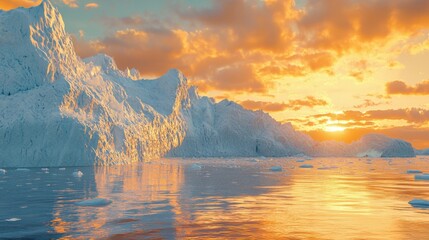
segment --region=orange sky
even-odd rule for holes
[[[198,85],[201,93],[220,99],[226,97],[241,103],[248,109],[263,109],[281,122],[290,121],[297,129],[305,131],[317,139],[336,139],[351,141],[368,132],[377,132],[411,141],[416,148],[429,147],[429,69],[427,65],[429,58],[429,0],[378,0],[370,1],[336,0],[303,1],[283,0],[231,0],[202,1],[206,6],[192,4],[192,0],[179,1],[176,5],[170,3],[165,5],[163,15],[143,10],[119,16],[114,14],[146,3],[130,0],[125,6],[117,5],[109,8],[109,0],[53,0],[54,5],[66,9],[65,22],[70,27],[78,54],[86,57],[102,51],[114,57],[121,68],[134,67],[140,70],[144,76],[157,76],[174,67],[183,71],[194,84]],[[31,0],[1,0],[0,8],[8,9],[17,5],[31,6]],[[91,23],[80,25],[77,16],[90,15]],[[88,36],[95,26],[104,30],[97,35]],[[83,6],[95,3],[90,10]],[[147,6],[157,1],[146,1]]]

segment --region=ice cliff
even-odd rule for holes
[[[300,154],[319,156],[415,156],[409,143],[380,136],[370,136],[350,145],[332,142],[318,143],[306,135],[294,130],[290,124],[281,124],[262,111],[250,111],[233,102],[225,100],[218,103],[209,98],[199,96],[194,87],[188,85],[187,80],[179,70],[171,70],[156,80],[141,79],[137,70],[120,71],[111,57],[102,54],[83,60],[76,55],[71,39],[67,33],[60,13],[48,0],[43,0],[40,6],[26,9],[20,8],[9,11],[0,11],[0,167],[6,167],[102,165],[131,163],[164,156],[186,157],[281,156]]]

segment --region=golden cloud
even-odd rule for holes
[[[10,10],[19,7],[30,7],[38,5],[41,3],[41,0],[1,0],[0,3],[0,9],[6,10]]]
[[[424,82],[418,83],[414,86],[410,86],[406,84],[406,83],[402,81],[398,81],[388,82],[386,85],[386,91],[389,95],[390,94],[415,95],[429,95],[429,80],[425,80]]]

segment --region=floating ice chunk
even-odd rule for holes
[[[100,198],[97,198],[93,199],[86,200],[79,202],[75,203],[75,205],[79,206],[92,207],[101,207],[106,206],[112,203],[112,201],[107,199]]]
[[[7,171],[4,169],[0,169],[0,174],[6,174]]]
[[[82,177],[83,175],[84,174],[80,171],[75,171],[77,172],[73,172],[73,176],[76,177]]]
[[[42,171],[49,171],[49,168],[41,168]]]
[[[415,180],[429,180],[429,174],[421,174],[419,175],[415,175]]]
[[[423,173],[424,174],[419,174],[415,175],[415,179],[418,180],[429,180],[429,174]]]
[[[191,169],[194,170],[201,170],[202,168],[203,167],[199,164],[195,163],[191,165]]]
[[[422,173],[420,170],[407,170],[407,174],[417,174]]]
[[[429,202],[428,200],[420,199],[414,199],[408,203],[410,204],[410,205],[416,208],[429,208]]]
[[[21,221],[21,219],[19,218],[11,218],[9,219],[4,220],[7,222],[12,222]]]
[[[30,169],[24,168],[17,168],[16,171],[30,171]]]
[[[67,169],[65,168],[60,168],[57,170],[64,171]]]
[[[304,160],[300,159],[302,160],[298,160],[295,162],[304,162],[306,160]]]
[[[270,168],[270,171],[276,172],[280,172],[283,171],[282,167],[280,166],[274,166]]]
[[[319,167],[318,170],[327,170],[339,168],[335,166],[325,166],[323,167]]]
[[[304,164],[299,167],[301,168],[313,168],[313,165],[308,164]]]

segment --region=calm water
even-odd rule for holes
[[[76,168],[43,170],[39,168],[26,171],[8,169],[6,174],[0,176],[0,238],[23,238],[48,239],[53,238],[94,239],[199,239],[203,238],[280,239],[429,239],[429,209],[414,208],[407,203],[414,198],[429,199],[429,181],[414,181],[414,175],[404,173],[411,168],[429,173],[429,158],[418,157],[414,159],[368,159],[323,158],[298,162],[296,158],[272,159],[190,159],[186,160],[166,159],[140,165],[90,168],[78,168],[84,174],[81,178],[72,176]],[[88,207],[76,206],[77,202],[98,197],[112,200],[112,204],[102,207]],[[271,166],[283,166],[283,172],[270,172]],[[312,164],[314,168],[299,168],[303,164]]]

